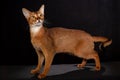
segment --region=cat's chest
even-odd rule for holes
[[[30,29],[31,34],[34,35],[35,35],[40,31],[41,27],[42,26],[36,27],[37,26],[33,27]]]
[[[40,48],[41,44],[41,41],[38,39],[33,38],[32,40],[31,38],[31,42],[34,48],[37,49],[42,49]]]

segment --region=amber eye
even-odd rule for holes
[[[30,17],[34,19],[35,17],[36,16],[32,16]]]
[[[42,14],[39,14],[40,17],[42,17]]]

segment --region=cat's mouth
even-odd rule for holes
[[[43,25],[43,21],[39,21],[41,20],[37,21],[31,26],[35,27],[39,27]]]
[[[39,22],[34,25],[37,27],[38,27],[42,25],[42,24],[43,23]]]
[[[42,20],[37,20],[37,21],[35,25],[37,27],[41,26],[42,24]]]

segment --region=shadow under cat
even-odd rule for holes
[[[66,64],[52,65],[50,70],[47,76],[48,77],[46,77],[42,79],[41,80],[120,80],[120,73],[119,75],[120,69],[119,70],[120,64],[120,62],[105,62],[107,63],[102,63],[102,66],[100,71],[97,71],[93,70],[95,64],[91,63],[88,63],[84,68],[78,69],[76,66],[76,64]],[[37,75],[32,75],[30,74],[30,70],[34,68],[36,66],[34,65],[27,66],[23,65],[19,65],[9,66],[2,65],[4,66],[0,66],[0,80],[40,80],[40,79],[37,78]]]
[[[91,66],[85,66],[87,67],[78,70],[72,71],[62,74],[58,75],[48,76],[45,78],[40,80],[80,80],[80,79],[83,80],[91,80],[89,79],[96,80],[100,80],[107,79],[107,76],[104,76],[101,74],[105,72],[105,68],[103,67],[102,66],[100,71],[96,71],[91,68]],[[37,77],[37,75],[34,76],[27,80],[39,80]],[[111,79],[112,78],[108,79],[111,80]]]

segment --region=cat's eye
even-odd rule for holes
[[[35,18],[35,16],[31,16],[31,18]]]
[[[40,17],[44,15],[40,14],[39,14]]]
[[[31,18],[35,19],[35,16],[31,16]]]

